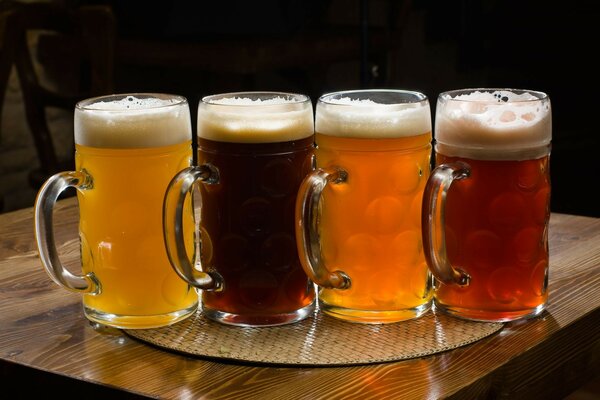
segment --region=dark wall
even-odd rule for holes
[[[356,0],[302,1],[298,0],[253,2],[224,0],[217,2],[164,2],[160,7],[140,1],[114,2],[121,37],[145,40],[163,40],[175,42],[197,42],[226,39],[260,43],[278,38],[289,41],[291,47],[297,38],[345,34],[346,40],[359,45],[353,54],[342,60],[320,60],[310,53],[292,69],[261,71],[251,77],[190,67],[184,54],[177,65],[139,65],[117,62],[118,90],[150,90],[178,92],[189,97],[193,109],[202,95],[233,90],[281,90],[303,92],[315,99],[327,91],[365,87],[388,87],[418,90],[428,94],[434,114],[437,95],[444,90],[471,87],[511,87],[543,91],[549,94],[553,109],[553,145],[551,158],[552,194],[552,211],[600,217],[600,206],[593,195],[600,180],[595,173],[596,149],[600,144],[594,118],[598,114],[599,64],[598,60],[600,8],[596,1],[573,0],[569,1],[463,0],[446,1]],[[369,21],[369,58],[361,58],[361,23]],[[205,54],[204,57],[219,57],[219,54]]]
[[[516,87],[544,91],[550,95],[553,111],[553,145],[551,159],[552,195],[552,211],[600,216],[600,204],[595,196],[600,178],[595,172],[599,158],[595,150],[600,146],[600,141],[594,118],[599,114],[600,62],[598,58],[600,9],[598,2],[581,0],[553,2],[537,0],[529,1],[483,1],[465,0],[460,2],[428,2],[426,6],[426,30],[429,43],[446,43],[457,48],[457,63],[446,67],[457,69],[456,80],[447,82],[434,90],[440,91],[448,88],[481,86],[496,87]]]

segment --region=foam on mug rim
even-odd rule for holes
[[[247,97],[241,97],[245,95],[241,92],[239,95],[235,95],[232,97],[228,97],[216,98],[209,101],[208,104],[213,104],[235,106],[267,106],[272,105],[274,106],[290,104],[297,104],[300,102],[293,100],[287,99],[279,95],[271,98],[263,99],[258,98],[254,99]]]
[[[133,93],[127,94],[110,95],[87,99],[78,103],[75,108],[74,124],[75,130],[75,144],[103,148],[142,148],[168,146],[188,141],[192,138],[191,122],[189,108],[187,101],[184,97],[176,95],[147,93]]]
[[[303,139],[314,135],[314,127],[312,105],[308,96],[300,94],[277,92],[237,92],[214,95],[203,98],[198,108],[198,129],[197,134],[199,138],[225,142],[242,143],[266,143],[283,142]]]
[[[552,131],[550,99],[544,92],[518,89],[490,89],[463,89],[439,94],[435,132],[436,148],[448,155],[482,159],[515,160],[541,157],[548,154]]]
[[[415,136],[431,132],[431,114],[427,97],[423,94],[418,92],[386,90],[359,91],[337,92],[322,96],[317,106],[315,131],[320,134],[331,136],[355,138],[393,138]],[[378,102],[369,97],[356,99],[348,96],[353,93],[365,96],[371,93],[371,97],[381,93],[415,95],[415,101],[390,104]]]
[[[510,89],[492,88],[488,89],[482,88],[478,88],[474,89],[463,89],[455,91],[450,91],[444,92],[439,95],[447,101],[457,100],[458,101],[494,104],[503,104],[512,103],[531,102],[545,99],[547,96],[545,93],[531,90],[515,89]],[[458,94],[456,96],[452,96],[453,92]]]

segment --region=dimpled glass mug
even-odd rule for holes
[[[417,92],[394,90],[359,90],[325,94],[318,100],[316,112],[316,160],[318,169],[309,175],[301,186],[296,205],[296,230],[297,243],[305,271],[319,287],[319,309],[332,316],[349,321],[367,323],[390,323],[418,317],[430,309],[432,298],[432,280],[424,258],[421,240],[421,206],[424,187],[430,171],[431,145],[431,120],[429,103],[425,95]]]
[[[549,161],[552,128],[550,99],[545,93],[527,90],[486,88],[457,90],[439,94],[437,106],[435,132],[436,166],[427,185],[423,202],[423,241],[427,258],[433,272],[438,280],[434,297],[436,308],[444,312],[467,319],[486,321],[506,321],[535,316],[542,312],[547,301],[547,291],[549,256],[548,247],[548,225],[550,214],[550,186]]]
[[[163,244],[161,215],[164,193],[173,176],[192,163],[191,124],[189,107],[186,98],[165,94],[123,94],[88,99],[77,103],[75,110],[75,152],[76,171],[59,173],[50,178],[41,188],[35,203],[35,234],[42,264],[54,282],[72,291],[83,293],[84,314],[91,321],[119,328],[150,328],[171,324],[192,314],[197,308],[199,299],[196,291],[178,277],[171,267]],[[74,275],[62,266],[54,242],[52,212],[57,198],[68,186],[77,189],[79,208],[79,231],[81,251],[82,275]]]
[[[165,197],[164,216],[165,241],[172,265],[182,278],[202,291],[202,311],[209,318],[225,324],[244,326],[266,326],[288,324],[304,319],[315,309],[315,289],[301,267],[295,244],[294,229],[294,208],[297,191],[303,177],[311,171],[314,146],[313,108],[310,99],[305,95],[273,92],[222,93],[203,98],[198,107],[198,166],[184,170],[174,178]],[[194,187],[199,187],[201,202],[199,226],[200,270],[194,266],[197,256],[193,250],[185,247],[181,227],[181,218],[185,213],[180,206]],[[199,185],[193,184],[199,180],[204,182]]]

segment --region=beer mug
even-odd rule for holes
[[[213,94],[202,99],[198,108],[198,166],[185,169],[173,179],[166,194],[164,210],[164,231],[166,247],[173,266],[183,279],[202,291],[202,311],[208,318],[225,324],[244,326],[266,326],[288,324],[304,319],[314,310],[315,289],[301,267],[295,244],[294,229],[294,207],[297,191],[304,176],[310,172],[314,146],[314,128],[312,104],[308,97],[298,94],[263,92]],[[198,233],[199,239],[199,256],[183,245],[186,238],[182,229],[182,217],[188,214],[180,206],[189,197],[201,199]],[[199,196],[188,196],[198,188]]]
[[[548,232],[550,192],[549,160],[551,141],[551,105],[548,95],[536,91],[486,88],[449,91],[439,95],[436,114],[435,133],[436,167],[429,179],[423,201],[423,241],[428,262],[437,280],[434,300],[436,308],[444,312],[467,319],[485,321],[506,321],[535,316],[542,312],[547,301],[548,263]]]
[[[88,99],[78,103],[75,108],[74,131],[76,171],[62,172],[50,177],[39,191],[35,204],[35,233],[40,257],[45,270],[56,283],[72,291],[83,293],[84,314],[91,321],[118,328],[150,328],[171,324],[192,314],[197,309],[199,297],[196,291],[178,277],[171,267],[164,247],[162,235],[162,207],[164,193],[172,177],[192,163],[191,124],[189,107],[186,98],[165,94],[119,94]],[[76,188],[79,205],[79,231],[82,267],[82,275],[73,274],[62,265],[55,246],[52,213],[57,197],[68,187]]]
[[[332,93],[321,96],[316,106],[316,162],[318,168],[305,179],[298,195],[296,210],[296,236],[303,267],[311,279],[319,285],[319,307],[325,313],[343,320],[367,323],[390,323],[418,317],[430,309],[432,298],[432,280],[422,251],[420,218],[423,190],[430,171],[431,149],[431,120],[428,99],[423,93],[397,90],[360,90]]]

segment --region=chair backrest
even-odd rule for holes
[[[114,51],[116,36],[116,22],[111,8],[106,6],[85,6],[70,8],[58,4],[45,2],[22,3],[4,0],[0,4],[0,101],[3,98],[9,73],[13,64],[16,68],[24,101],[27,123],[32,134],[40,166],[39,170],[32,171],[30,175],[30,183],[35,189],[49,176],[65,167],[58,160],[46,117],[46,108],[54,107],[73,111],[77,101],[87,97],[111,93],[113,89],[114,59]],[[76,44],[71,49],[75,52],[73,56],[80,60],[86,79],[74,93],[69,93],[65,90],[45,87],[42,83],[36,68],[34,54],[29,44],[28,36],[32,31],[39,34],[38,48],[44,44],[50,51],[49,58],[55,57],[51,49],[58,49],[66,43]]]

